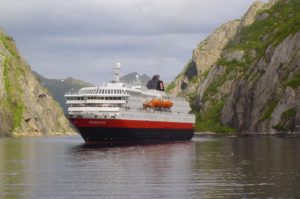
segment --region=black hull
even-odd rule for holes
[[[191,140],[194,134],[194,129],[137,129],[115,128],[109,128],[87,127],[80,127],[78,129],[81,135],[86,143],[113,143],[120,144],[125,143],[123,144],[130,143],[150,143],[167,142],[182,141],[186,141]]]

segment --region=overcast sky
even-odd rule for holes
[[[211,33],[222,23],[241,17],[255,0],[120,0],[0,0],[0,24],[10,36],[14,38],[21,53],[31,66],[33,70],[48,78],[54,78],[58,79],[70,76],[97,84],[112,80],[111,68],[119,61],[122,65],[122,74],[132,72],[145,73],[149,75],[158,74],[166,81],[171,81],[183,68],[192,55],[192,51],[198,43]]]

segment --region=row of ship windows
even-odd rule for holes
[[[65,99],[70,100],[124,100],[127,98],[123,97],[68,97]]]
[[[133,118],[146,119],[158,119],[158,117],[157,116],[147,115],[141,115],[127,114],[121,114],[121,117],[129,118]]]
[[[129,102],[131,101],[132,102],[141,102],[141,99],[139,98],[134,98],[130,97],[132,98],[128,98]]]
[[[120,107],[120,105],[116,104],[88,104],[82,103],[84,104],[70,104],[69,107]]]
[[[161,117],[163,118],[156,117],[158,116],[150,115],[142,115],[126,114],[121,114],[121,117],[126,118],[131,118],[135,119],[137,118],[141,119],[156,120],[161,119],[159,120],[163,119],[165,120],[168,118]],[[183,121],[189,121],[190,118],[186,117],[177,117],[176,119]]]

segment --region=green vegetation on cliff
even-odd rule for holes
[[[23,92],[22,91],[21,86],[20,88],[19,78],[22,73],[22,69],[18,64],[20,57],[17,51],[17,49],[14,42],[12,38],[7,36],[1,35],[0,38],[1,41],[9,52],[10,52],[11,56],[12,57],[7,57],[4,59],[3,68],[4,85],[7,95],[4,106],[5,105],[9,110],[11,110],[12,119],[13,117],[12,124],[12,131],[16,128],[20,127],[22,116],[24,109],[24,105],[20,99],[22,99]],[[17,67],[13,67],[14,64]]]
[[[287,86],[291,87],[295,89],[299,87],[300,85],[300,74],[296,74],[292,79],[287,82]]]
[[[166,92],[168,92],[173,89],[176,87],[174,86],[176,86],[174,81],[172,81],[172,82],[168,84],[166,88]]]
[[[236,130],[230,127],[222,125],[221,122],[221,112],[223,108],[224,104],[224,102],[223,101],[219,101],[217,102],[216,102],[212,105],[210,107],[206,112],[200,112],[196,114],[196,131],[204,132],[211,131],[209,132],[223,133],[230,134],[235,132]]]
[[[226,59],[222,58],[218,60],[217,65],[224,67],[225,71],[220,75],[209,85],[204,94],[203,98],[203,102],[205,102],[209,100],[213,100],[214,99],[214,95],[217,94],[217,93],[219,89],[225,82],[229,80],[233,80],[239,72],[243,72],[247,66],[246,63],[239,61],[236,60],[228,61]]]
[[[280,118],[280,122],[274,126],[272,127],[275,129],[282,132],[287,132],[292,130],[294,125],[293,122],[294,119],[297,113],[297,109],[296,111],[293,107],[292,109],[288,109],[287,111],[283,112]]]
[[[2,34],[0,34],[0,40],[8,51],[10,52],[12,56],[18,59],[20,58],[20,57],[17,50],[15,43],[12,37]]]
[[[257,60],[264,55],[267,48],[272,45],[275,46],[284,40],[287,36],[300,30],[300,11],[300,1],[296,0],[281,0],[276,3],[270,9],[262,10],[257,14],[257,19],[254,23],[249,26],[242,27],[238,36],[229,43],[226,49],[235,49],[244,50],[249,63],[253,61]]]
[[[271,118],[271,116],[278,103],[278,100],[274,99],[273,100],[269,102],[267,106],[265,108],[263,113],[260,118],[261,121],[270,120]]]

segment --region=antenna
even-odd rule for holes
[[[121,64],[118,62],[117,62],[114,68],[112,69],[114,69],[114,73],[115,77],[114,82],[119,83],[120,80],[120,76],[121,72],[120,74]]]

